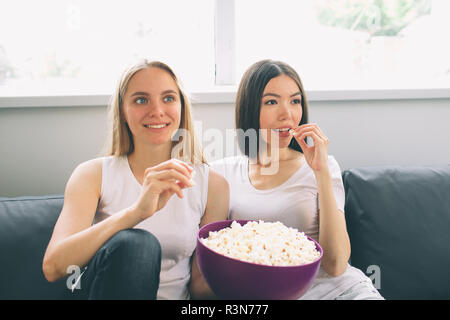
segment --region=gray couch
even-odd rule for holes
[[[450,299],[450,215],[450,166],[433,167],[377,167],[352,169],[343,172],[343,178],[346,191],[346,213],[347,225],[352,247],[351,264],[360,269],[373,279],[375,285],[386,299]],[[63,203],[63,195],[52,195],[35,197],[0,198],[0,299],[64,299],[68,297],[65,279],[49,284],[43,276],[41,265],[45,250]]]

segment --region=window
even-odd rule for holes
[[[52,0],[29,1],[19,0],[2,0],[0,7],[0,95],[39,95],[66,94],[81,92],[85,94],[111,93],[122,70],[135,58],[144,57],[161,60],[169,64],[186,84],[196,87],[211,86],[214,81],[214,2],[209,0],[180,0],[148,1],[130,0],[124,1]]]
[[[298,71],[308,92],[343,92],[374,89],[385,90],[438,88],[442,97],[450,97],[450,43],[447,39],[450,21],[446,16],[450,10],[450,1],[446,0],[192,0],[176,0],[154,1],[130,0],[126,2],[107,1],[69,0],[51,1],[2,0],[0,4],[0,107],[11,103],[6,97],[17,97],[83,95],[87,97],[111,94],[120,73],[127,64],[139,57],[162,60],[172,66],[190,91],[203,93],[203,102],[232,102],[231,97],[244,70],[260,59],[268,58],[286,61]]]
[[[306,88],[312,90],[371,89],[450,88],[450,41],[448,41],[450,2],[446,0],[318,0],[314,1],[266,0],[240,0],[235,2],[236,20],[237,73],[238,78],[250,64],[259,59],[268,58],[283,60],[291,64],[299,73]]]

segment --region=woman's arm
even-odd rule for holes
[[[343,213],[338,210],[336,201],[332,186],[332,180],[328,165],[328,139],[316,124],[306,124],[294,129],[293,135],[301,147],[306,160],[313,171],[315,175],[318,188],[319,200],[319,242],[323,249],[322,265],[327,273],[332,276],[337,276],[345,272],[350,254],[350,243],[348,234],[346,228],[345,217]],[[304,140],[308,136],[312,138],[314,145],[309,147]]]
[[[87,162],[80,165],[75,169],[66,186],[63,208],[56,224],[50,241],[47,248],[43,261],[43,271],[45,276],[48,281],[55,281],[67,275],[67,268],[71,265],[82,267],[87,264],[98,249],[111,237],[117,232],[130,226],[130,223],[125,219],[126,215],[125,212],[113,216],[91,227],[100,195],[101,183],[101,160],[95,159]]]
[[[225,178],[210,168],[208,187],[208,198],[205,212],[201,221],[200,226],[203,226],[214,221],[227,219],[229,207],[229,185]],[[192,299],[211,299],[216,298],[206,282],[201,273],[198,266],[196,256],[196,252],[194,252],[192,263],[191,280],[189,287]]]
[[[318,186],[319,202],[319,242],[324,251],[322,262],[324,268],[327,273],[332,276],[338,276],[345,272],[350,255],[350,242],[346,227],[345,217],[343,212],[338,210],[336,201],[332,186],[332,180],[329,170],[325,170],[315,174]]]
[[[43,260],[43,271],[47,281],[55,281],[67,275],[67,268],[71,265],[75,265],[81,268],[86,265],[103,244],[119,231],[133,227],[142,221],[150,217],[164,206],[174,193],[183,198],[182,189],[191,186],[190,179],[191,169],[183,162],[173,159],[162,163],[154,167],[146,169],[145,176],[140,196],[136,203],[125,209],[92,226],[92,222],[95,214],[100,196],[102,177],[102,159],[94,159],[78,166],[67,183],[64,200],[64,205],[55,227]]]

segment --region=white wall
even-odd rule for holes
[[[361,166],[390,165],[450,165],[450,99],[428,100],[397,100],[383,101],[379,100],[363,101],[345,101],[323,102],[316,101],[310,102],[310,122],[316,122],[321,128],[330,140],[329,153],[335,156],[343,169]],[[196,119],[203,120],[203,127],[210,128],[218,127],[224,129],[234,127],[234,110],[232,105],[224,105],[210,106],[200,105],[195,108]]]
[[[310,102],[310,121],[318,123],[330,140],[329,153],[334,155],[343,169],[361,166],[384,165],[450,165],[450,99],[429,100],[349,101],[322,102],[316,101]],[[0,108],[0,197],[9,197],[25,195],[39,195],[63,193],[66,182],[76,165],[84,161],[98,156],[106,135],[106,107],[100,106],[93,107],[9,108]],[[203,131],[213,128],[219,128],[225,137],[225,130],[234,128],[234,108],[232,104],[198,104],[193,107],[194,118],[201,123]]]

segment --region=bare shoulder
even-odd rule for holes
[[[223,191],[224,192],[229,192],[229,185],[227,181],[224,177],[224,176],[219,173],[213,169],[211,168],[210,167],[209,174],[208,189],[211,190]]]
[[[90,174],[101,174],[102,164],[103,158],[96,158],[94,159],[88,160],[79,164],[76,168],[75,170],[77,170],[83,173]]]
[[[91,192],[95,192],[95,194],[99,196],[100,194],[102,178],[102,158],[95,158],[81,163],[76,167],[70,177],[66,187],[66,192],[70,192],[72,190],[81,188],[87,191],[88,190]]]
[[[57,243],[68,236],[85,229],[91,225],[95,214],[101,190],[102,170],[102,158],[81,162],[73,171],[66,185],[64,196],[64,204],[53,231],[52,237],[47,249],[49,251]]]
[[[211,222],[219,220],[225,220],[228,216],[230,193],[229,189],[229,185],[226,179],[220,174],[214,170],[210,168],[208,182],[208,196],[205,213],[200,224],[204,225]]]

